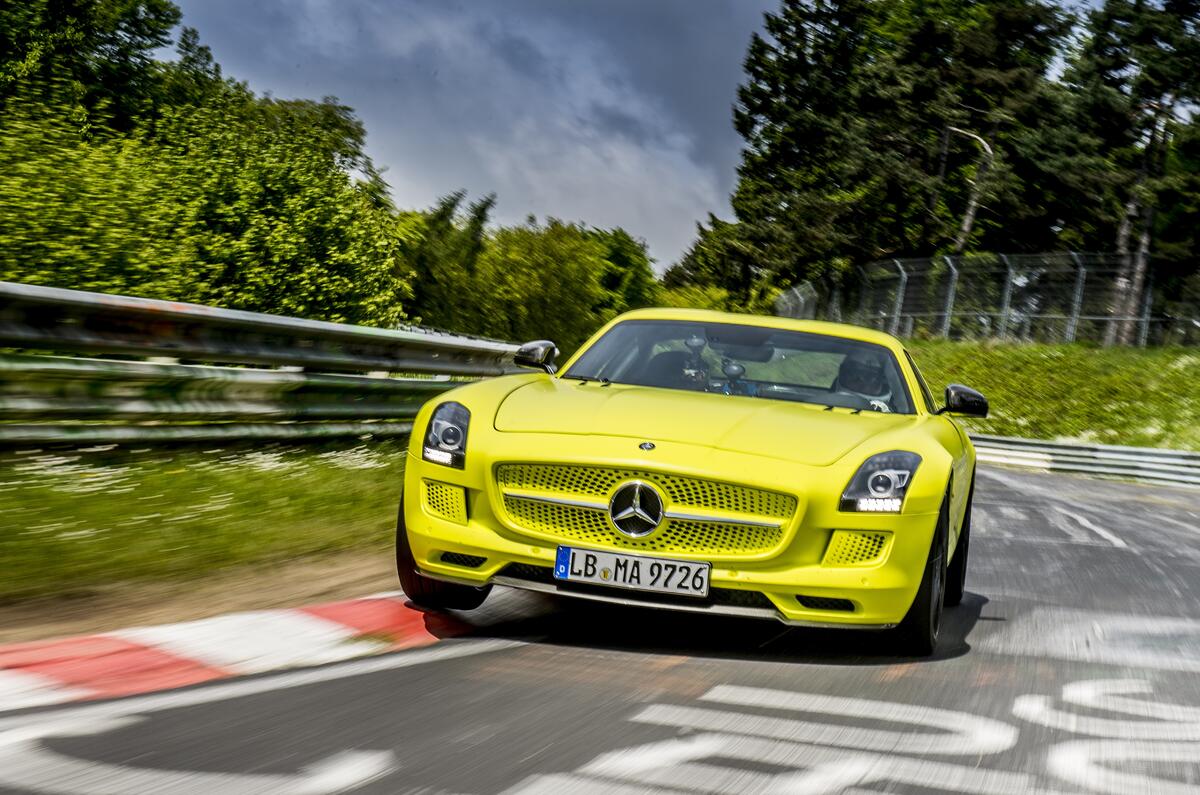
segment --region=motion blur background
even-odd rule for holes
[[[843,319],[904,335],[936,390],[953,378],[990,396],[995,413],[974,431],[1039,439],[1200,449],[1200,236],[1200,3],[1111,0],[1080,6],[1033,0],[914,2],[591,2],[441,3],[36,0],[0,5],[0,281],[136,296],[389,329],[419,325],[507,341],[550,337],[568,354],[605,320],[626,309],[660,304]],[[96,594],[129,582],[174,582],[237,566],[367,551],[383,573],[400,485],[403,441],[359,429],[310,441],[140,439],[137,428],[205,421],[177,408],[197,394],[99,375],[92,365],[56,370],[28,356],[87,352],[17,341],[11,332],[0,383],[0,552],[9,565],[0,579],[0,601]],[[76,423],[132,429],[129,436],[72,445],[45,429]],[[30,319],[6,297],[0,307],[10,331]],[[140,408],[101,416],[101,408],[137,398]],[[193,351],[182,363],[221,363]],[[136,351],[146,368],[171,364]],[[413,374],[399,365],[373,377]]]

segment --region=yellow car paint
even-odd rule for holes
[[[756,591],[766,596],[783,622],[880,628],[900,623],[910,607],[923,573],[940,507],[950,495],[949,551],[954,551],[975,466],[975,452],[966,435],[948,415],[932,413],[900,341],[881,332],[849,325],[691,310],[653,309],[626,313],[604,327],[555,375],[534,371],[466,384],[424,405],[414,423],[406,469],[403,509],[409,544],[421,574],[463,584],[486,585],[512,563],[552,568],[558,543],[712,564],[710,583],[713,588]],[[615,324],[630,319],[688,320],[761,326],[841,337],[880,345],[894,353],[915,404],[914,415],[832,410],[804,403],[562,379],[582,352]],[[686,492],[699,480],[718,497],[731,485],[744,491],[723,514],[732,520],[761,521],[767,510],[781,523],[776,536],[719,537],[699,552],[666,537],[669,527],[654,531],[643,544],[582,520],[560,532],[534,517],[518,515],[497,480],[542,478],[545,492],[569,498],[586,489],[601,490],[635,474]],[[910,483],[899,515],[839,511],[839,498],[862,463],[874,454],[898,450],[916,453],[923,459]],[[471,412],[463,470],[422,460],[424,433],[434,408],[447,401],[459,402]],[[850,600],[853,611],[816,609],[802,605],[796,596]],[[475,569],[441,559],[447,552],[486,560]],[[527,465],[515,474],[502,466]],[[739,502],[756,506],[749,514]]]

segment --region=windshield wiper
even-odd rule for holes
[[[611,381],[606,377],[598,377],[600,378],[584,375],[564,375],[560,377],[564,379],[578,380],[583,383],[596,382],[601,383],[602,386],[607,386],[611,384]]]

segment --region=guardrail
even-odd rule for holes
[[[182,303],[0,282],[0,346],[42,350],[170,357],[204,362],[303,367],[307,369],[355,372],[379,371],[484,376],[509,372],[516,345],[416,328],[393,330],[309,320]]]
[[[392,330],[314,321],[180,303],[0,282],[0,347],[40,352],[0,355],[0,444],[180,441],[243,438],[298,438],[371,434],[405,434],[422,402],[456,385],[457,380],[512,372],[513,344],[416,328]],[[48,356],[43,352],[118,355],[121,360]],[[132,357],[168,358],[172,361],[135,361]]]
[[[1129,479],[1146,482],[1194,486],[1200,486],[1200,452],[1090,444],[1062,443],[1039,440],[972,434],[971,438],[976,448],[978,461],[1055,472],[1075,473]]]
[[[163,442],[269,438],[278,439],[407,434],[417,410],[427,399],[458,384],[457,379],[511,373],[514,344],[416,328],[389,330],[291,318],[195,305],[0,282],[0,347],[42,351],[121,355],[125,360],[0,353],[0,444]],[[1200,487],[1200,453],[972,435],[981,462]],[[138,356],[189,360],[206,364],[127,360]]]

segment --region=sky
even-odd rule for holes
[[[383,172],[399,208],[425,208],[452,191],[466,188],[473,198],[492,192],[499,197],[493,220],[503,224],[519,223],[530,215],[582,222],[601,228],[619,226],[646,240],[659,272],[679,258],[695,237],[695,225],[711,212],[727,218],[741,142],[732,127],[731,110],[750,33],[761,28],[763,11],[777,8],[778,0],[237,0],[175,0],[183,8],[184,24],[196,28],[227,74],[277,98],[334,96],[354,108],[367,127],[367,151]]]

